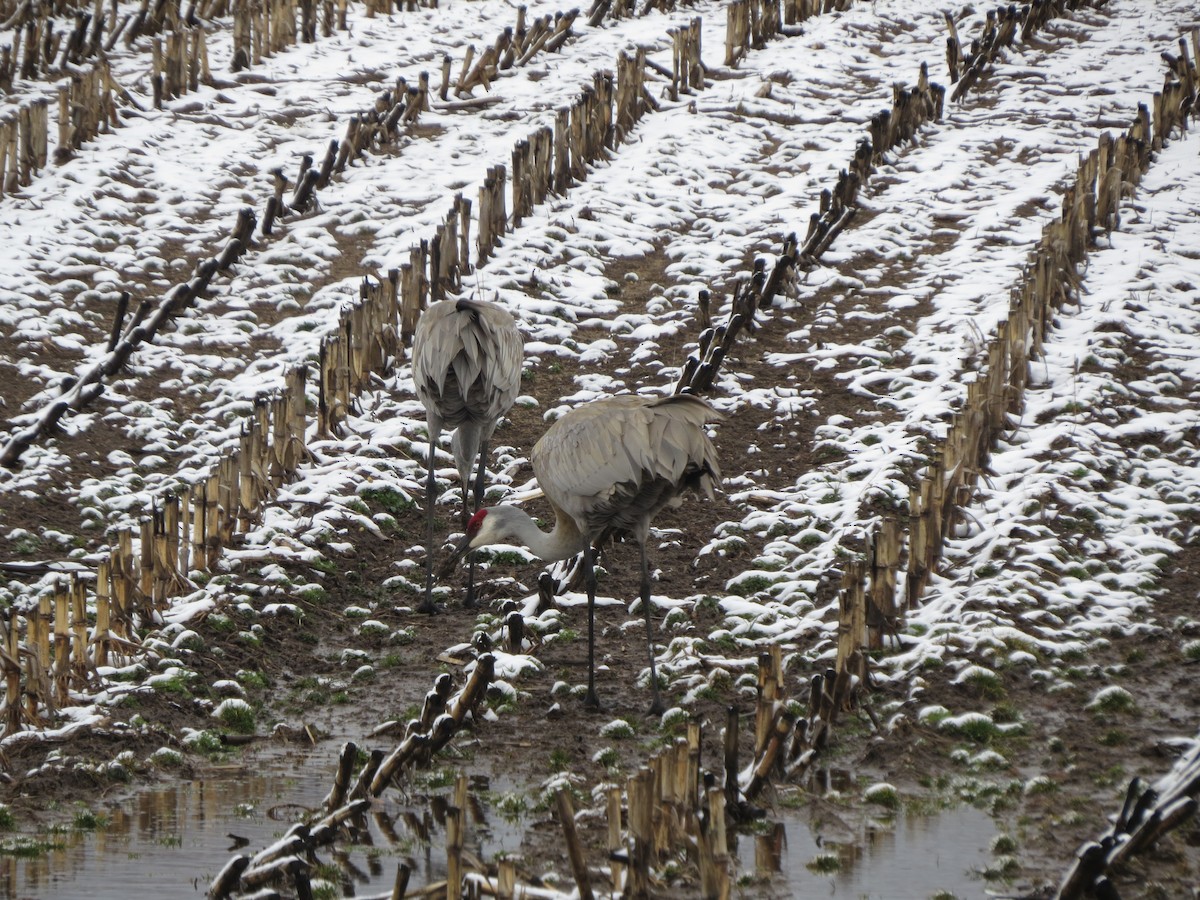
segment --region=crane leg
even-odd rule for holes
[[[595,638],[594,634],[595,622],[595,603],[596,581],[594,569],[595,555],[595,548],[589,545],[584,551],[583,561],[585,582],[588,600],[588,686],[584,701],[584,707],[591,709],[600,709],[600,704],[596,693],[594,676],[595,670],[594,660]]]
[[[477,473],[474,484],[474,501],[473,512],[477,511],[482,505],[484,495],[485,479],[485,464],[489,454],[489,448],[488,441],[484,440],[481,445]]]
[[[644,541],[639,542],[641,571],[641,597],[645,618],[650,674],[650,681],[653,697],[649,713],[656,715],[660,715],[666,710],[659,689],[657,676],[652,626],[651,597],[651,586],[648,563]]]
[[[488,456],[488,444],[486,440],[482,442],[478,463],[478,471],[474,481],[472,514],[481,508],[484,492],[485,470],[485,462]],[[464,601],[464,606],[469,609],[476,607],[475,584],[475,556],[472,552],[469,556],[468,580],[466,597]],[[466,512],[467,510],[465,486],[464,487],[464,518],[467,518]]]
[[[430,614],[437,612],[436,606],[432,598],[434,547],[434,508],[436,489],[434,466],[434,449],[436,438],[431,431],[427,462],[426,503],[427,531],[426,556],[426,576],[425,593],[423,601],[418,608],[419,612]]]

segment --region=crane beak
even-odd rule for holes
[[[463,557],[471,550],[470,543],[470,536],[464,535],[462,539],[455,546],[451,554],[443,563],[437,572],[437,579],[443,579],[451,575]]]

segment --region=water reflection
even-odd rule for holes
[[[193,781],[142,790],[121,800],[90,801],[86,808],[102,818],[102,828],[27,835],[30,841],[48,842],[52,847],[29,858],[0,855],[0,897],[25,900],[86,896],[91,900],[127,900],[131,897],[166,896],[203,896],[212,879],[236,852],[255,853],[280,839],[290,826],[320,807],[330,786],[340,746],[331,744],[306,753],[276,754],[249,765],[213,768]],[[321,853],[322,873],[349,892],[390,889],[401,861],[413,869],[410,887],[445,878],[444,831],[447,797],[414,798],[411,806],[395,791],[378,801],[368,815],[352,826],[352,839]],[[519,815],[490,820],[478,794],[488,788],[486,780],[475,783],[468,807],[468,849],[484,860],[518,852],[525,824]],[[10,843],[19,836],[12,832],[2,836]]]
[[[925,900],[942,892],[957,897],[973,897],[981,894],[979,874],[990,862],[989,848],[996,833],[995,824],[985,812],[968,806],[940,811],[934,815],[907,815],[903,811],[855,826],[840,816],[838,806],[820,802],[821,792],[852,790],[853,780],[843,780],[838,773],[824,772],[811,787],[814,801],[792,809],[777,809],[772,816],[775,822],[749,840],[743,835],[736,849],[743,872],[751,872],[775,885],[785,885],[806,895],[892,900]]]
[[[146,790],[119,800],[90,800],[79,808],[99,816],[100,826],[92,830],[70,830],[30,837],[57,845],[55,849],[32,858],[0,857],[0,896],[26,898],[80,896],[98,898],[185,894],[188,890],[203,894],[209,881],[240,845],[255,850],[277,839],[298,816],[321,802],[320,785],[296,777],[300,759],[282,756],[260,771],[237,766],[212,769],[194,781]]]
[[[194,781],[145,790],[119,800],[90,802],[89,810],[106,818],[102,829],[29,836],[54,845],[33,858],[0,857],[0,897],[26,900],[86,896],[90,900],[126,900],[131,897],[200,897],[235,852],[255,853],[278,840],[290,826],[321,806],[336,767],[338,746],[331,742],[315,750],[275,755],[239,766],[213,768]],[[858,825],[847,824],[832,793],[855,790],[854,780],[835,771],[816,772],[800,808],[777,808],[756,833],[729,836],[742,873],[763,877],[778,893],[921,900],[945,890],[963,898],[980,894],[980,883],[970,874],[985,867],[995,826],[983,812],[967,807],[928,817],[904,816]],[[354,827],[353,839],[320,852],[321,874],[349,895],[389,891],[401,862],[411,870],[410,889],[445,877],[445,825],[450,787],[430,797],[407,797],[390,790]],[[503,779],[474,778],[469,795],[467,851],[481,860],[495,860],[500,853],[519,857],[523,835],[533,822],[525,809],[530,789]],[[837,859],[837,871],[821,870],[813,861],[832,856]]]
[[[786,827],[783,822],[775,822],[769,833],[756,835],[754,848],[756,872],[764,874],[774,874],[782,871],[782,865],[787,846]]]

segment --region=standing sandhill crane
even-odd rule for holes
[[[646,550],[651,521],[664,507],[680,505],[683,493],[697,490],[711,498],[721,479],[715,448],[702,426],[721,417],[697,396],[683,394],[662,398],[623,395],[590,402],[568,412],[552,425],[534,447],[531,462],[538,482],[555,515],[554,529],[547,535],[522,509],[508,505],[484,508],[474,514],[450,564],[469,551],[492,543],[521,544],[546,562],[562,560],[583,552],[585,581],[588,597],[588,685],[585,706],[599,707],[594,683],[595,549],[613,536],[630,535],[640,547],[641,597],[645,616],[653,698],[651,713],[664,711],[658,687],[651,625],[650,580]]]
[[[426,410],[429,443],[426,500],[427,533],[425,597],[418,610],[431,614],[436,608],[432,599],[434,543],[433,510],[435,499],[434,451],[443,428],[454,428],[452,451],[460,477],[463,499],[463,522],[481,504],[488,443],[500,418],[511,408],[519,392],[524,343],[514,318],[502,308],[488,301],[462,299],[434,302],[420,317],[415,331],[412,355],[412,373],[415,391]],[[478,457],[473,506],[467,504],[471,468]],[[472,561],[465,605],[474,606],[474,565]]]

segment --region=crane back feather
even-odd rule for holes
[[[696,492],[712,497],[721,477],[715,448],[702,426],[722,417],[695,395],[649,398],[633,395],[623,395],[589,403],[572,410],[555,422],[533,449],[531,459],[539,484],[558,516],[568,515],[584,540],[595,543],[626,532],[643,541],[654,516],[666,506],[678,505],[683,493]]]
[[[415,392],[426,409],[430,434],[435,438],[444,428],[454,428],[453,451],[460,473],[467,473],[483,441],[489,440],[500,417],[510,409],[519,393],[524,344],[514,318],[504,309],[488,301],[463,299],[433,303],[419,318],[413,342],[412,371]]]

